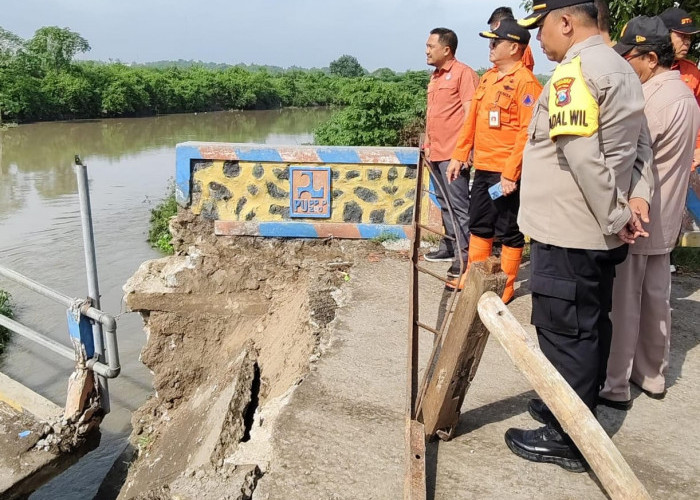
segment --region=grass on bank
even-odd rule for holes
[[[167,255],[171,255],[175,252],[171,243],[172,237],[169,228],[169,222],[171,218],[177,214],[177,204],[175,199],[174,188],[171,188],[170,193],[156,207],[151,210],[151,215],[149,225],[148,241],[153,248],[157,248],[163,253]]]
[[[13,318],[13,312],[11,300],[11,295],[7,292],[3,290],[0,290],[0,315],[3,315],[9,318]],[[10,339],[10,331],[4,327],[0,325],[0,354],[3,353]]]
[[[678,247],[671,253],[671,262],[680,272],[700,273],[700,248],[686,247]]]

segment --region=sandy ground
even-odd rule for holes
[[[403,493],[403,449],[408,317],[408,262],[405,258],[384,257],[378,262],[360,258],[349,272],[350,279],[343,287],[327,350],[281,410],[271,433],[272,454],[265,475],[259,480],[253,499],[400,499]],[[536,395],[495,339],[490,338],[475,379],[466,397],[455,439],[449,442],[430,444],[427,451],[428,497],[438,499],[582,499],[606,498],[593,473],[572,474],[554,465],[530,463],[515,456],[507,449],[502,436],[509,427],[537,428],[538,424],[525,412],[528,399]],[[676,276],[672,284],[673,334],[667,398],[656,401],[633,389],[634,407],[627,413],[600,407],[599,420],[654,499],[692,499],[700,497],[700,438],[696,429],[700,405],[696,396],[700,388],[700,306],[700,277]],[[440,282],[427,276],[420,279],[421,320],[434,324],[443,292]],[[523,325],[529,325],[530,297],[527,291],[528,264],[523,265],[519,279],[520,288],[510,308]],[[431,347],[432,334],[425,332],[420,342],[423,365]],[[447,264],[429,264],[440,273]]]

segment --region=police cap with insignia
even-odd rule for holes
[[[659,16],[665,25],[670,31],[674,31],[679,33],[693,35],[699,33],[700,29],[695,26],[693,19],[685,10],[675,7],[671,7],[662,12]]]
[[[537,28],[537,23],[547,14],[552,11],[570,6],[588,3],[593,3],[593,0],[538,0],[534,0],[532,8],[533,12],[528,16],[517,21],[519,25],[529,29],[533,29]]]
[[[479,35],[485,38],[506,40],[518,43],[527,44],[529,43],[531,36],[528,30],[518,25],[515,19],[509,19],[507,18],[500,21],[496,27],[490,31],[479,32]]]
[[[635,46],[658,46],[669,42],[669,37],[668,30],[659,16],[650,17],[646,16],[639,16],[632,19],[623,27],[620,39],[613,48],[619,55],[624,55],[631,51]]]

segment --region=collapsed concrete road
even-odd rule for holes
[[[403,492],[403,454],[406,350],[408,298],[406,294],[409,262],[388,257],[378,263],[363,261],[354,266],[333,326],[332,344],[283,410],[273,433],[274,458],[255,492],[255,499],[309,498],[358,499],[401,499]],[[592,475],[568,473],[557,466],[527,462],[510,453],[503,440],[504,431],[513,426],[532,428],[540,426],[525,412],[528,399],[535,396],[524,377],[516,370],[497,341],[490,339],[475,379],[465,401],[455,439],[427,445],[428,489],[436,499],[458,499],[607,498]],[[626,413],[603,407],[599,409],[601,423],[653,498],[692,499],[700,495],[697,465],[700,461],[700,437],[695,429],[700,403],[694,395],[700,388],[700,332],[696,326],[700,316],[700,277],[676,276],[673,289],[674,325],[668,396],[660,402],[634,391],[634,408]],[[434,321],[442,295],[439,282],[424,278],[421,283],[421,307],[426,319]],[[510,308],[523,324],[529,324],[530,298],[527,292],[528,266],[524,266],[520,276],[520,288]],[[421,343],[422,354],[428,355],[432,340],[427,332]]]
[[[143,313],[149,340],[141,358],[154,373],[155,395],[134,417],[133,444],[139,456],[131,465],[119,498],[344,499],[399,499],[403,496],[404,424],[409,264],[404,252],[388,252],[375,242],[309,242],[211,237],[207,228],[191,227],[200,223],[184,215],[175,222],[179,256],[146,263],[126,287],[128,304]],[[504,430],[512,426],[537,427],[526,413],[527,400],[535,395],[498,343],[491,338],[465,403],[455,438],[451,442],[429,444],[427,458],[429,499],[505,498],[607,498],[591,474],[572,474],[552,465],[528,463],[512,454],[503,441]],[[700,404],[693,396],[700,387],[700,333],[696,327],[700,316],[700,277],[677,276],[673,288],[674,326],[668,397],[658,402],[636,392],[634,407],[628,414],[601,407],[599,419],[653,498],[696,498],[700,492],[697,465],[700,461],[700,440],[693,426]],[[434,325],[445,299],[441,283],[427,276],[420,278],[421,321]],[[522,267],[520,287],[510,307],[521,323],[529,324],[528,265]],[[430,351],[433,336],[426,332],[421,339],[422,366]],[[429,264],[437,272],[444,272],[440,264]]]
[[[86,453],[96,448],[100,442],[99,420],[90,423],[90,416],[85,420],[91,424],[81,429],[82,420],[65,420],[64,410],[48,400],[0,372],[0,500],[11,500],[25,498],[45,483],[67,469]]]

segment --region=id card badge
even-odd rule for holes
[[[492,128],[499,128],[501,124],[500,121],[500,110],[501,109],[497,108],[489,111],[489,127]]]

